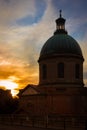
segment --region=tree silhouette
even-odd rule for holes
[[[10,90],[4,90],[0,89],[0,114],[11,114],[17,110],[18,106],[19,103],[17,98],[13,98],[11,94]]]

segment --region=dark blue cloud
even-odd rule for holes
[[[30,24],[37,23],[42,17],[44,13],[46,6],[46,4],[44,0],[37,0],[36,3],[36,12],[35,16],[30,16],[30,15],[18,20],[17,22],[16,20],[17,24],[23,25],[27,25],[26,26]]]
[[[82,41],[84,38],[86,31],[87,33],[87,27],[86,29],[87,23],[81,25],[76,29],[78,30],[74,30],[76,31],[72,33],[72,36],[76,38],[78,40]]]
[[[87,1],[85,0],[53,0],[52,2],[58,14],[59,9],[62,9],[67,16],[68,17],[75,17],[86,14],[87,10]]]
[[[10,0],[4,0],[4,2],[8,4],[9,2],[10,4]]]

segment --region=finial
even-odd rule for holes
[[[62,10],[58,11],[60,12],[60,19],[62,17],[61,12],[62,14]]]

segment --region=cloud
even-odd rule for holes
[[[23,59],[28,61],[30,59],[32,60],[38,58],[39,53],[42,46],[47,39],[48,38],[52,35],[53,35],[54,29],[55,31],[54,27],[57,25],[54,26],[55,22],[54,23],[55,18],[53,17],[56,17],[52,14],[54,14],[53,12],[55,11],[53,11],[51,3],[47,3],[47,8],[44,14],[44,15],[41,20],[37,23],[32,25],[26,26],[16,26],[12,28],[8,31],[6,32],[8,33],[7,36],[9,40],[8,39],[8,44],[12,49],[13,47],[12,52],[16,54],[15,55],[19,56],[23,56],[25,58]],[[50,17],[47,16],[49,15]],[[52,20],[53,18],[53,22]]]
[[[34,16],[36,12],[35,0],[14,0],[16,1],[12,0],[0,0],[0,25],[4,26],[10,24],[12,21],[13,23],[15,19],[16,20],[27,16],[27,15]]]
[[[84,74],[83,72],[85,86],[87,86],[87,33],[86,31],[82,40],[80,40],[81,45],[80,43],[83,54],[84,59],[83,70]]]
[[[37,68],[32,66],[32,67],[28,64],[23,64],[20,60],[19,62],[14,59],[12,63],[11,59],[9,62],[5,60],[2,62],[1,60],[0,65],[0,80],[7,79],[9,79],[11,77],[15,77],[15,81],[14,79],[12,80],[19,84],[19,87],[24,87],[29,83],[38,83],[38,75],[37,77],[38,72]]]
[[[4,63],[5,65],[1,65],[0,67],[2,71],[1,70],[2,76],[1,74],[0,79],[7,78],[9,78],[9,76],[13,76],[18,77],[18,81],[15,81],[21,84],[23,84],[22,86],[27,83],[38,83],[38,66],[37,59],[38,61],[40,51],[42,46],[48,38],[52,35],[53,35],[54,29],[54,21],[56,16],[54,14],[54,10],[52,6],[51,1],[47,1],[46,4],[46,9],[43,16],[38,23],[27,26],[21,26],[21,25],[9,26],[9,28],[5,28],[1,33],[2,37],[0,40],[0,46],[2,46],[0,50],[1,56],[1,62],[2,64]],[[17,18],[18,18],[17,12],[16,10],[14,17],[14,18],[11,19],[13,20]],[[23,1],[21,1],[21,5],[17,5],[17,7],[15,8],[19,8],[19,6],[23,6]],[[27,2],[25,0],[25,4],[27,7]],[[7,20],[9,23],[9,19],[5,17]],[[21,18],[24,14],[24,13],[20,16]],[[9,9],[7,9],[11,11],[13,10]],[[9,4],[14,4],[12,3],[8,3]],[[10,15],[14,14],[12,13],[13,14],[8,14]],[[4,3],[4,4],[8,4],[6,3]],[[26,12],[26,10],[23,11]],[[23,12],[19,13],[20,14]],[[19,4],[18,2],[17,4]],[[14,8],[16,7],[12,7]],[[27,12],[26,14],[27,15]],[[7,25],[7,22],[6,23]]]
[[[59,16],[58,15],[56,12],[56,10],[53,5],[52,0],[45,0],[46,5],[45,10],[42,17],[40,17],[39,21],[30,25],[24,26],[25,25],[20,25],[16,23],[16,20],[23,18],[29,15],[33,17],[35,17],[37,8],[36,7],[35,2],[37,1],[33,0],[5,0],[1,0],[0,3],[0,13],[1,17],[0,28],[1,26],[0,35],[0,60],[0,64],[1,62],[0,68],[1,70],[0,79],[8,78],[15,75],[16,79],[15,81],[20,84],[21,87],[25,87],[28,83],[38,83],[39,72],[38,65],[37,61],[39,57],[40,51],[43,45],[49,37],[51,37],[56,29],[55,19]],[[68,21],[67,26],[67,30],[68,30],[72,31],[70,33],[76,32],[74,31],[83,24],[84,24],[86,20],[84,21],[85,20],[76,19],[70,18]],[[83,46],[84,50],[86,45],[85,43]],[[85,67],[87,63],[87,61],[86,60]],[[74,27],[75,24],[75,30],[73,29]],[[85,53],[84,55],[86,55],[86,50]],[[70,21],[72,21],[73,19],[73,22]],[[72,25],[72,29],[71,27]]]

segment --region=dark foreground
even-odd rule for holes
[[[83,117],[77,116],[78,117],[67,116],[69,117],[63,116],[55,116],[39,117],[35,117],[35,116],[33,117],[21,115],[20,116],[16,115],[1,115],[0,118],[0,130],[87,130],[87,117]]]
[[[47,128],[34,128],[27,126],[14,126],[4,125],[0,125],[0,130],[87,130],[85,128],[81,129],[83,128],[74,128],[76,129],[73,128],[61,129]]]
[[[0,130],[53,130],[55,129],[46,128],[48,129],[42,128],[34,128],[26,126],[14,126],[4,125],[0,125]]]
[[[38,129],[37,129],[25,126],[5,126],[7,125],[3,126],[5,125],[0,125],[0,130],[40,130]]]

